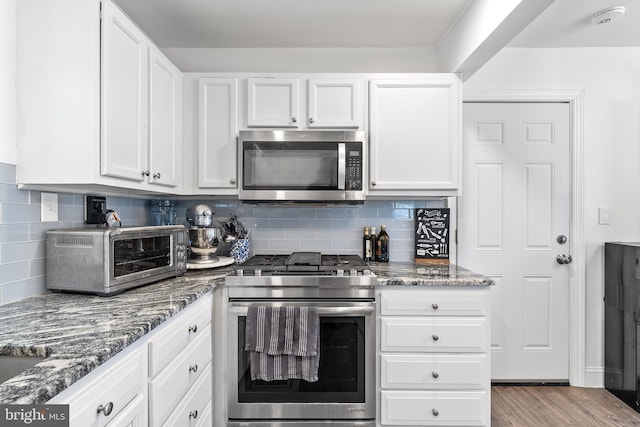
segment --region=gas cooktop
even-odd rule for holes
[[[360,275],[364,270],[368,271],[370,267],[360,256],[354,255],[324,255],[319,252],[295,252],[290,255],[255,255],[246,262],[236,267],[237,271],[258,273],[259,274],[268,274],[273,273],[280,274],[313,273],[336,274],[334,275],[359,273]]]

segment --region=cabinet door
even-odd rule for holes
[[[247,125],[250,127],[288,127],[297,128],[299,119],[298,106],[298,79],[292,78],[249,78],[247,82],[248,86],[247,115]]]
[[[147,101],[148,43],[143,33],[110,1],[104,1],[103,6],[102,31],[102,58],[101,103],[102,107],[101,118],[101,174],[137,181],[143,181],[146,168],[147,136]]]
[[[357,79],[308,79],[308,117],[306,126],[310,128],[331,128],[335,127],[344,128],[361,128],[361,113],[362,105],[360,91],[361,82]]]
[[[370,80],[370,194],[392,190],[418,191],[423,190],[438,190],[443,195],[451,195],[458,188],[459,178],[460,111],[461,107],[460,86],[458,77],[454,75],[436,75],[431,78],[392,80]]]
[[[174,187],[179,186],[180,178],[182,152],[181,147],[181,73],[166,57],[155,48],[151,48],[149,58],[149,162],[149,170],[150,174],[147,178],[150,183]]]
[[[199,137],[198,148],[198,187],[203,188],[237,188],[237,174],[236,170],[237,154],[237,78],[200,78],[199,83]]]
[[[147,427],[147,407],[145,397],[145,395],[140,394],[131,402],[112,420],[104,427]]]

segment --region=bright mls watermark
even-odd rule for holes
[[[0,405],[0,427],[26,426],[43,427],[69,427],[69,405],[48,405]]]

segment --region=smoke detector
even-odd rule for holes
[[[592,17],[592,23],[596,25],[607,24],[616,21],[624,16],[625,12],[625,7],[621,6],[601,10]]]

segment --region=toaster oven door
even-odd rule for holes
[[[109,238],[109,249],[110,259],[109,270],[110,282],[109,286],[110,290],[146,283],[175,275],[176,271],[174,249],[175,245],[173,233],[152,233],[126,234]]]

